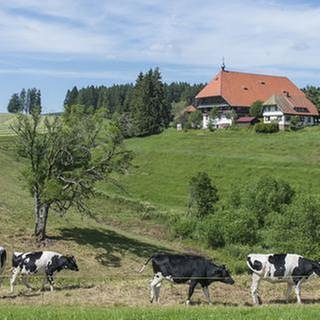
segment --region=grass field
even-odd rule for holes
[[[101,319],[128,320],[155,319],[164,320],[183,320],[187,319],[194,320],[210,319],[229,320],[251,320],[255,319],[268,320],[266,319],[298,320],[317,319],[320,311],[320,307],[316,306],[304,307],[283,307],[276,308],[272,307],[254,308],[225,308],[221,307],[205,308],[201,307],[185,308],[134,308],[90,308],[59,308],[45,307],[39,308],[21,307],[13,309],[9,307],[1,308],[1,318],[10,320],[15,319],[32,320],[53,319],[85,319],[89,320],[93,319],[97,320]]]
[[[233,185],[237,184],[241,185],[251,181],[255,178],[266,174],[270,174],[276,177],[285,179],[296,188],[301,188],[308,192],[319,194],[320,163],[320,128],[308,128],[299,132],[282,132],[270,135],[259,135],[249,130],[222,130],[214,132],[197,131],[181,132],[169,130],[159,135],[145,138],[137,138],[128,140],[126,145],[136,153],[135,167],[130,174],[124,177],[122,181],[129,196],[153,203],[161,207],[183,211],[186,205],[189,178],[199,171],[206,171],[211,177],[217,186],[222,198],[230,191]]]
[[[187,285],[175,286],[168,283],[163,285],[161,307],[150,307],[148,286],[151,275],[150,266],[142,276],[136,272],[152,253],[159,251],[195,252],[213,257],[221,263],[228,262],[221,253],[208,249],[197,243],[172,239],[165,225],[161,223],[162,216],[171,211],[183,213],[187,199],[187,186],[190,177],[199,170],[206,170],[214,180],[220,192],[224,198],[234,183],[244,183],[269,172],[288,181],[295,187],[317,194],[320,190],[318,182],[320,177],[319,158],[320,128],[311,128],[295,133],[282,133],[271,135],[258,135],[248,130],[206,132],[200,131],[178,132],[169,130],[160,135],[126,141],[127,146],[135,152],[134,166],[129,174],[121,179],[125,193],[106,184],[99,184],[100,196],[90,202],[96,219],[78,216],[73,210],[65,218],[51,213],[49,218],[48,233],[50,237],[46,249],[75,255],[80,268],[80,273],[63,272],[58,276],[56,292],[29,292],[19,284],[15,294],[10,294],[7,277],[0,291],[1,318],[28,319],[62,318],[69,319],[96,319],[105,318],[116,319],[263,319],[314,319],[320,310],[320,282],[316,279],[303,285],[302,298],[309,305],[302,307],[282,306],[285,286],[264,284],[261,290],[262,300],[271,306],[259,308],[247,308],[251,303],[249,274],[235,276],[236,283],[233,287],[216,283],[210,289],[214,307],[208,307],[201,290],[197,289],[194,296],[194,306],[186,308],[181,305],[186,297]],[[14,251],[36,250],[40,249],[32,238],[33,226],[33,200],[26,189],[20,174],[24,162],[18,162],[12,149],[13,137],[0,133],[0,222],[3,227],[0,236],[0,244],[6,247],[10,254]],[[0,115],[0,132],[8,120]],[[31,282],[36,288],[41,284],[35,279]],[[4,274],[9,275],[9,266]],[[148,214],[151,207],[154,212]]]

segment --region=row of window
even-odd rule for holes
[[[274,120],[279,122],[283,120],[283,118],[284,117],[280,116],[275,117],[273,116],[274,117],[266,116],[264,117],[265,121],[272,121],[270,120],[274,121]],[[302,122],[306,122],[311,123],[312,121],[312,117],[309,117],[299,116],[299,120]],[[291,120],[291,116],[285,116],[285,121],[288,122]]]

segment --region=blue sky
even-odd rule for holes
[[[0,0],[0,112],[5,112],[11,94],[25,88],[35,87],[40,88],[45,112],[62,110],[62,105],[66,90],[76,85],[81,86],[134,82],[138,73],[159,66],[164,80],[168,82],[175,81],[187,81],[193,83],[209,81],[218,70],[224,55],[228,70],[257,72],[287,76],[301,87],[310,84],[320,86],[320,1],[264,0],[221,1],[211,0],[117,0]]]

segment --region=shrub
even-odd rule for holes
[[[270,212],[281,212],[284,205],[290,204],[293,199],[295,193],[288,183],[282,180],[278,180],[274,178],[269,176],[265,176],[258,179],[257,181],[250,184],[246,187],[241,200],[243,206],[250,210],[251,212],[255,213],[258,218],[259,223],[260,227],[264,225],[266,215]]]
[[[263,113],[263,102],[259,100],[256,100],[250,107],[250,108],[249,112],[252,117],[261,118]]]
[[[274,133],[279,131],[279,127],[278,123],[257,123],[255,126],[255,132],[258,133]]]
[[[221,217],[217,214],[213,214],[215,215],[210,215],[205,218],[198,223],[194,234],[196,239],[205,242],[209,247],[216,248],[224,247],[225,243],[224,237],[223,228],[224,221],[219,218]]]
[[[273,213],[267,218],[270,225],[268,229],[263,231],[265,245],[276,249],[280,251],[293,252],[308,255],[309,258],[319,259],[320,241],[320,203],[318,199],[311,195],[305,195],[303,194],[298,196],[292,204],[287,207],[285,211],[281,215]]]
[[[170,219],[170,230],[172,234],[174,237],[187,238],[192,238],[193,233],[197,224],[197,219],[194,217],[177,215],[173,215]]]
[[[218,195],[217,188],[213,185],[211,180],[207,173],[203,172],[199,172],[196,176],[192,177],[189,183],[189,194],[188,211],[193,214],[200,218],[204,217],[213,211],[214,205],[218,200]]]

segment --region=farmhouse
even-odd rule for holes
[[[290,124],[292,116],[298,116],[304,125],[313,125],[318,114],[316,106],[306,98],[304,93],[291,81],[287,77],[227,71],[223,65],[220,72],[214,77],[212,81],[201,90],[195,97],[195,103],[198,109],[202,111],[203,115],[203,128],[207,128],[210,121],[216,127],[226,127],[232,124],[235,115],[237,118],[248,117],[250,107],[254,102],[259,100],[264,102],[264,122],[278,122],[281,129]]]

